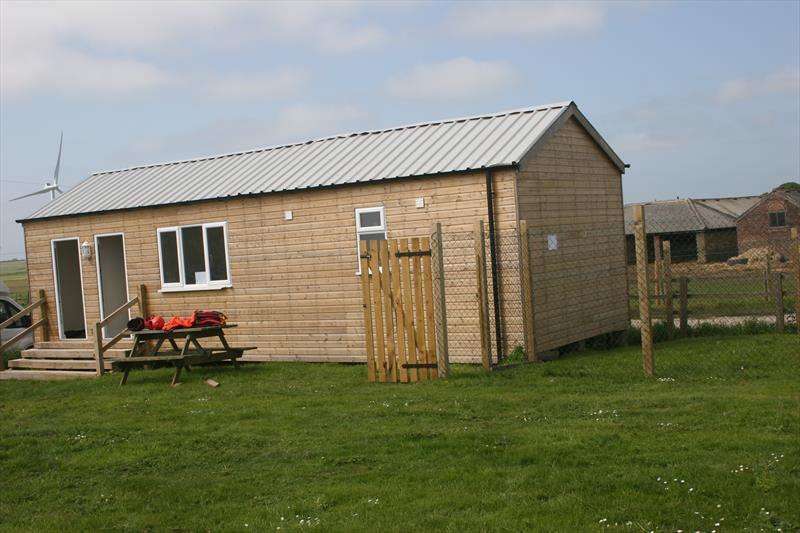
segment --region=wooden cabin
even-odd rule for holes
[[[621,176],[626,166],[571,101],[493,114],[336,136],[295,144],[96,173],[19,222],[23,224],[31,295],[43,289],[48,300],[49,336],[63,344],[91,340],[93,325],[132,297],[142,283],[147,289],[149,311],[166,317],[189,314],[197,308],[223,310],[238,327],[231,334],[237,344],[258,346],[245,360],[365,361],[358,241],[430,235],[432,223],[441,223],[444,234],[471,231],[476,220],[485,220],[497,232],[515,232],[524,218],[529,226],[536,340],[541,351],[628,327]],[[456,354],[456,360],[479,361],[478,346]],[[124,319],[106,326],[106,338],[124,327]],[[511,290],[520,284],[501,284],[500,291]]]

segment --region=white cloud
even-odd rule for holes
[[[65,92],[92,91],[103,94],[158,88],[186,77],[176,70],[164,68],[164,54],[178,55],[183,52],[223,51],[228,53],[237,48],[276,43],[312,48],[325,53],[347,53],[379,46],[386,42],[387,36],[383,27],[359,20],[365,5],[353,2],[250,2],[246,1],[162,2],[147,1],[87,2],[0,2],[0,90],[6,96],[15,96],[38,90]],[[246,93],[271,92],[270,84],[274,80],[234,78],[220,90],[235,93],[240,90]],[[189,87],[193,80],[185,79],[184,83]]]
[[[598,2],[508,1],[504,2],[483,1],[461,3],[452,11],[445,21],[445,26],[449,33],[474,38],[488,37],[495,38],[524,37],[561,32],[584,32],[596,30],[602,26],[606,9],[604,3]]]
[[[270,98],[291,96],[301,91],[309,78],[307,70],[299,68],[285,68],[273,72],[250,76],[246,75],[236,75],[213,80],[208,83],[208,93],[214,97],[235,99],[250,98]]]
[[[493,93],[504,90],[514,85],[518,80],[518,76],[510,63],[503,61],[477,61],[467,57],[460,57],[439,63],[417,65],[409,72],[390,81],[388,85],[389,91],[396,96],[416,98],[445,99],[465,99]]]
[[[789,68],[771,73],[761,78],[742,78],[726,81],[721,84],[717,95],[720,102],[728,104],[754,97],[785,94],[800,96],[800,69],[793,69]]]
[[[343,133],[359,121],[365,119],[365,113],[353,105],[344,105],[336,106],[299,104],[285,108],[278,112],[273,130],[280,133],[280,137],[287,139],[292,138],[296,139]]]

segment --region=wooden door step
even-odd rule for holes
[[[22,358],[27,359],[87,359],[94,360],[94,351],[90,349],[62,349],[40,348],[33,348],[21,352]],[[113,348],[104,353],[104,358],[117,358],[125,356],[125,350],[121,349]]]

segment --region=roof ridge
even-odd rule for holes
[[[685,199],[687,204],[703,229],[707,229],[708,227],[705,220],[700,215],[695,205],[694,204],[694,200],[690,198]]]
[[[127,171],[206,161],[228,157],[290,148],[298,146],[364,135],[370,135],[420,127],[501,117],[514,114],[520,114],[551,109],[564,108],[575,102],[570,100],[535,106],[526,107],[491,113],[413,123],[394,127],[337,134],[296,142],[238,151],[155,163],[91,172],[88,177]]]

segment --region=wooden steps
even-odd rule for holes
[[[92,379],[96,377],[96,371],[83,371],[71,370],[67,371],[61,370],[28,370],[8,369],[10,370],[0,371],[0,380],[57,380],[80,379]]]
[[[22,351],[19,359],[9,360],[8,365],[9,369],[0,373],[0,380],[20,379],[42,380],[87,379],[96,377],[96,363],[94,357],[94,346],[91,341],[81,340],[59,340],[37,343],[34,348]],[[112,360],[125,356],[125,350],[131,347],[130,341],[126,340],[120,342],[105,354],[104,361],[104,369],[111,370]]]

